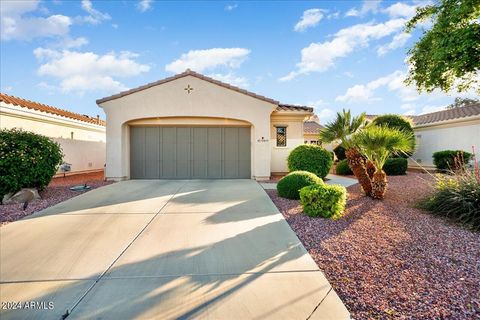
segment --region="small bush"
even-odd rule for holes
[[[452,170],[454,171],[459,169],[465,164],[469,162],[473,154],[459,150],[443,150],[445,151],[440,151],[433,153],[433,162],[438,170],[447,171]],[[457,158],[457,161],[454,160]]]
[[[480,174],[477,167],[477,173],[473,170],[467,170],[459,171],[451,175],[438,175],[435,180],[434,191],[431,196],[421,201],[419,205],[420,207],[429,211],[434,214],[447,217],[465,225],[473,230],[480,231]]]
[[[320,217],[336,219],[342,216],[345,209],[346,201],[346,188],[339,185],[327,185],[314,185],[305,187],[300,190],[300,201],[303,207],[304,213],[311,217]]]
[[[323,179],[328,174],[333,163],[333,158],[331,153],[323,148],[319,146],[315,145],[308,145],[304,144],[297,147],[291,151],[287,159],[289,171],[307,171],[313,173],[319,177]]]
[[[16,129],[8,130],[0,130],[0,197],[10,192],[15,192],[22,188],[28,187],[42,189],[47,186],[56,172],[59,165],[61,164],[63,155],[59,144],[44,136]]]
[[[353,173],[351,169],[348,164],[348,160],[347,159],[343,159],[336,164],[336,174],[339,175],[352,175]]]
[[[290,199],[299,199],[299,190],[304,187],[316,184],[323,184],[323,181],[319,177],[312,173],[305,171],[294,171],[289,174],[281,179],[277,185],[277,189],[279,196]]]
[[[346,150],[343,146],[339,145],[333,149],[334,152],[338,161],[339,159],[340,161],[346,159],[346,153],[345,155]]]
[[[387,159],[383,167],[383,169],[387,175],[395,176],[396,175],[405,175],[408,167],[408,163],[407,159],[403,158],[391,158]]]

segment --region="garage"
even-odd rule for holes
[[[251,179],[251,148],[250,127],[230,127],[160,126],[131,126],[130,131],[130,174],[132,179]]]

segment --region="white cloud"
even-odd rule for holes
[[[138,3],[137,7],[141,12],[145,12],[151,9],[152,4],[152,0],[142,0]]]
[[[2,91],[7,92],[11,92],[13,90],[13,86],[4,86],[2,90]]]
[[[213,49],[199,50],[192,50],[181,55],[180,58],[166,65],[164,70],[175,73],[179,73],[189,69],[200,72],[222,66],[230,68],[238,68],[247,57],[250,52],[250,50],[243,48],[211,48]]]
[[[332,110],[328,108],[322,108],[317,114],[321,123],[324,124],[325,124],[331,121],[335,118],[336,113]]]
[[[2,5],[0,13],[0,38],[3,40],[29,40],[42,37],[62,36],[68,34],[72,21],[69,17],[62,15],[51,15],[47,17],[42,17],[26,16],[26,14],[36,11],[38,8],[39,1],[4,1]]]
[[[416,108],[416,106],[415,105],[410,103],[405,103],[407,104],[402,104],[400,107],[401,109],[406,110],[411,110]]]
[[[231,11],[235,10],[238,6],[238,4],[233,4],[229,5],[226,5],[224,9],[227,11]]]
[[[316,8],[312,8],[314,9],[309,9],[304,11],[302,16],[299,22],[294,26],[294,30],[298,32],[302,32],[309,28],[317,26],[319,22],[320,22],[324,15],[324,10]]]
[[[322,72],[332,67],[337,59],[346,56],[359,47],[367,46],[371,40],[377,40],[397,32],[404,27],[405,19],[393,19],[383,23],[374,24],[372,23],[358,24],[342,29],[335,34],[333,40],[327,41],[320,43],[311,43],[308,47],[301,49],[301,60],[297,65],[297,70],[291,72],[278,80],[282,81],[289,81],[300,75],[312,72]]]
[[[347,17],[354,17],[363,16],[368,13],[370,12],[374,13],[378,12],[378,8],[381,2],[381,0],[364,0],[364,1],[361,8],[359,9],[353,8],[348,11],[345,15]]]
[[[103,55],[99,55],[92,52],[83,52],[66,50],[60,51],[42,48],[36,48],[34,53],[38,60],[42,62],[38,70],[38,74],[42,76],[49,76],[59,81],[59,89],[64,92],[75,92],[82,93],[88,91],[102,90],[108,92],[117,92],[129,89],[119,81],[113,78],[124,78],[138,75],[149,71],[150,67],[135,61],[138,55],[127,51],[117,54],[113,52]]]
[[[219,73],[215,73],[213,74],[209,74],[208,76],[210,77],[226,83],[229,84],[243,88],[245,88],[249,86],[249,82],[247,78],[238,76],[232,73],[223,74]]]
[[[390,43],[383,45],[378,48],[377,53],[380,56],[384,56],[387,52],[403,47],[411,36],[411,34],[402,32],[395,35]]]
[[[415,15],[417,7],[419,7],[419,5],[410,5],[403,3],[399,2],[390,6],[383,10],[383,12],[387,13],[391,18],[396,18],[400,17],[408,19],[412,18]]]
[[[422,112],[419,114],[423,114],[435,112],[445,110],[445,108],[448,106],[444,105],[440,106],[427,105],[422,108]]]
[[[88,13],[90,15],[81,17],[80,16],[79,21],[80,21],[96,25],[106,20],[110,20],[111,16],[107,13],[103,13],[93,8],[93,6],[91,0],[82,0],[81,5],[82,9]]]
[[[350,78],[354,78],[354,74],[348,71],[346,71],[343,73],[346,77]]]
[[[392,92],[394,92],[399,96],[402,101],[407,102],[416,100],[421,96],[411,87],[407,87],[404,82],[406,76],[404,72],[398,70],[392,73],[374,80],[364,85],[362,84],[358,84],[348,88],[345,94],[336,97],[336,101],[351,103],[375,101],[380,99],[374,95],[376,90],[383,87]]]
[[[85,45],[89,43],[88,39],[87,39],[84,37],[80,37],[72,39],[73,38],[68,37],[66,38],[65,38],[61,44],[63,48],[69,49],[72,48],[78,48]]]

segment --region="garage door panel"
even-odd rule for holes
[[[230,178],[250,178],[250,128],[224,127],[131,127],[131,177],[137,179],[154,179],[158,178],[169,179],[189,179],[194,178],[198,179],[207,178],[211,179]]]
[[[176,177],[176,145],[177,141],[176,136],[176,128],[170,127],[163,127],[162,130],[162,151],[160,156],[161,158],[161,169],[162,167],[161,177],[169,179],[172,179]]]
[[[146,127],[145,130],[145,173],[145,177],[150,178],[159,178],[159,152],[160,142],[159,135],[160,127]]]
[[[144,178],[145,160],[144,155],[145,157],[145,128],[139,127],[132,127],[130,132],[131,136],[130,150],[131,166],[131,176],[137,178]]]

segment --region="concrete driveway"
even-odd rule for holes
[[[198,180],[178,181],[156,180],[130,180],[97,189],[0,228],[0,282],[1,318],[42,319],[53,319],[68,315],[68,319],[193,318],[220,319],[345,319],[349,318],[348,312],[319,269],[259,184],[251,180]]]

